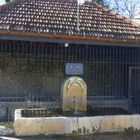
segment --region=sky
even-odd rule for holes
[[[0,0],[0,5],[4,3],[3,1],[5,0]]]
[[[0,0],[0,5],[5,3],[3,2],[6,0]]]
[[[0,5],[4,4],[5,2],[5,0],[0,0]],[[79,0],[80,3],[83,3],[84,0]]]
[[[5,0],[0,0],[0,5],[4,4],[5,2]],[[86,0],[78,0],[79,3],[84,3],[84,1],[88,1]],[[109,0],[110,4],[113,4],[114,6],[114,1],[113,3],[114,0]],[[140,2],[138,4],[140,8]],[[140,1],[138,0],[134,0],[135,1]],[[130,0],[130,1],[134,1],[132,0]],[[121,12],[120,14],[122,14]],[[89,1],[91,0],[88,0]]]
[[[5,2],[5,0],[0,0],[0,5],[4,4]],[[83,3],[84,0],[79,0],[80,3]]]
[[[5,0],[0,0],[0,5],[4,4],[5,2]],[[83,0],[79,0],[80,3],[83,3],[85,1]]]

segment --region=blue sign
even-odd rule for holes
[[[83,75],[83,64],[81,63],[66,63],[65,69],[65,73],[68,75]]]

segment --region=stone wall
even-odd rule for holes
[[[62,134],[60,135],[67,134],[83,134],[94,133],[113,132],[119,132],[123,131],[127,128],[132,127],[135,129],[140,129],[140,115],[123,115],[109,116],[105,116],[85,117],[52,117],[32,118],[23,118],[21,115],[21,110],[16,110],[15,113],[15,120],[14,124],[15,130],[16,135],[21,136],[25,136],[38,135],[43,134],[41,135],[45,135]]]
[[[49,67],[51,67],[47,65],[47,62],[43,63],[44,62],[37,63],[36,60],[29,61],[22,59],[14,59],[12,58],[3,62],[0,62],[0,88],[1,92],[0,93],[1,97],[20,97],[31,98],[35,98],[43,96],[59,96],[60,90],[60,85],[62,77],[62,76],[61,72],[57,70],[55,71],[54,72],[55,67],[53,65],[49,71]]]

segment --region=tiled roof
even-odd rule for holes
[[[108,9],[96,3],[92,4],[88,2],[84,3],[85,4],[80,5],[80,31],[77,31],[77,4],[76,0],[16,0],[14,2],[0,6],[0,30],[5,30],[9,32],[11,31],[24,32],[43,33],[48,34],[46,33],[59,34],[65,34],[69,36],[75,35],[82,36],[86,36],[106,38],[125,39],[140,40],[140,28],[136,26],[131,22],[125,18],[118,15],[114,13]]]

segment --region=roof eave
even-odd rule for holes
[[[59,34],[44,33],[30,32],[26,32],[18,31],[20,32],[14,31],[12,31],[0,30],[0,40],[20,40],[25,41],[42,42],[47,42],[64,43],[66,42],[76,44],[84,44],[93,45],[91,44],[98,45],[116,46],[139,47],[140,47],[140,40],[132,39],[124,39],[110,38],[104,37],[86,36],[77,35]]]

